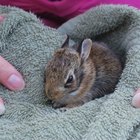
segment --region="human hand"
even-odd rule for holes
[[[0,56],[0,83],[9,89],[15,91],[22,90],[24,88],[25,84],[23,79],[20,73],[8,62],[6,60]]]

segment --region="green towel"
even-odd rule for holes
[[[0,85],[0,96],[4,99],[6,107],[6,113],[0,117],[0,140],[133,140],[140,140],[140,109],[137,109],[131,106],[131,102],[133,93],[140,85],[140,11],[131,7],[116,5],[105,5],[93,8],[84,14],[72,19],[63,25],[57,30],[44,26],[33,14],[25,12],[17,8],[5,7],[0,7],[0,14],[6,16],[4,22],[0,23],[0,55],[10,62],[22,73],[26,83],[26,88],[20,92],[14,92],[10,91],[4,87]],[[120,56],[125,65],[120,81],[116,87],[115,92],[111,94],[89,102],[82,106],[67,110],[66,112],[61,112],[58,108],[57,110],[53,109],[47,101],[44,90],[44,70],[47,62],[55,50],[62,45],[65,39],[63,34],[67,34],[75,41],[79,41],[85,38],[91,38],[94,40],[104,42]]]

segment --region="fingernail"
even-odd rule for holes
[[[14,74],[12,74],[8,79],[8,84],[10,89],[13,90],[21,90],[25,87],[25,83],[23,79],[20,77]]]
[[[5,108],[2,98],[0,98],[0,115],[3,115],[5,111]]]

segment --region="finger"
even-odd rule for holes
[[[132,105],[137,108],[140,108],[140,87],[135,93],[133,98],[132,99]]]
[[[0,56],[0,83],[2,84],[11,90],[15,90],[18,91],[16,90],[21,90],[25,87],[25,83],[20,73],[9,63],[3,58]]]
[[[0,100],[0,115],[4,114],[5,110],[4,102],[3,101],[1,97]]]

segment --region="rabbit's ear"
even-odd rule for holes
[[[69,36],[68,35],[64,35],[66,36],[66,40],[65,41],[61,47],[62,48],[68,47],[69,45]]]
[[[91,50],[92,44],[92,40],[90,39],[86,39],[82,42],[80,54],[82,61],[86,61],[89,56]]]

